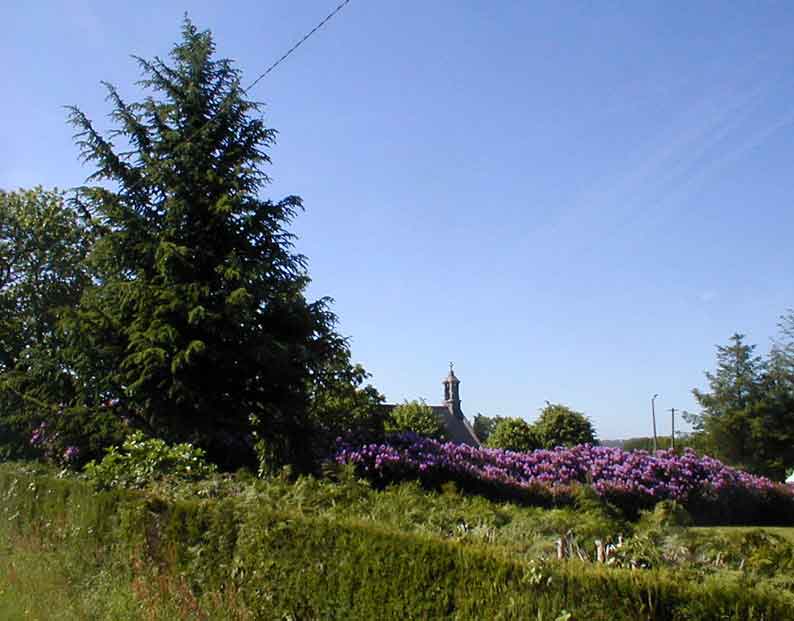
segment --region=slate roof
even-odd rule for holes
[[[473,429],[463,415],[459,417],[452,414],[447,406],[431,406],[435,414],[442,420],[448,440],[460,444],[464,444],[479,447],[481,444]]]

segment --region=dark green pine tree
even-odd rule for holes
[[[239,71],[228,60],[216,58],[211,33],[201,32],[186,18],[180,43],[173,48],[170,61],[137,59],[143,74],[140,84],[148,95],[136,103],[125,102],[115,88],[106,84],[116,130],[103,136],[79,109],[72,108],[70,120],[78,129],[77,140],[85,160],[97,166],[86,187],[79,189],[76,205],[90,218],[99,235],[91,256],[96,280],[65,327],[76,352],[75,371],[95,387],[95,397],[119,396],[154,435],[199,443],[216,461],[231,467],[250,461],[252,454],[246,439],[255,430],[276,462],[304,466],[311,462],[313,424],[308,401],[313,378],[322,373],[324,361],[346,350],[345,342],[334,331],[335,319],[325,299],[309,303],[304,294],[309,280],[304,256],[296,253],[288,226],[302,205],[294,195],[275,202],[259,197],[269,180],[263,169],[277,132],[265,126],[259,114],[260,105],[246,98]]]

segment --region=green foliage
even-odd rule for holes
[[[766,359],[755,355],[755,346],[746,344],[742,334],[734,334],[729,345],[717,347],[717,370],[706,373],[710,391],[693,390],[693,394],[702,408],[701,414],[689,417],[697,432],[695,439],[702,449],[731,464],[781,481],[784,477],[786,469],[794,465],[794,367],[792,363],[794,315],[789,315],[782,320],[780,337]]]
[[[444,439],[444,430],[443,423],[433,411],[433,409],[422,400],[406,401],[393,408],[386,422],[385,429],[389,433],[413,432],[420,435],[438,439]]]
[[[598,444],[592,424],[584,414],[573,410],[561,404],[548,404],[541,412],[540,416],[534,424],[534,429],[540,440],[543,447],[550,449],[559,446],[569,447],[585,443]]]
[[[84,471],[89,480],[101,488],[108,489],[119,487],[142,487],[159,478],[170,477],[183,480],[198,479],[212,474],[215,469],[214,465],[206,463],[204,451],[189,444],[185,443],[170,446],[160,439],[147,438],[139,431],[128,435],[120,448],[113,446],[107,449],[107,454],[100,462],[92,461],[85,465]]]
[[[295,195],[276,201],[259,198],[269,179],[263,170],[277,134],[259,117],[260,105],[246,98],[240,75],[229,60],[216,58],[213,37],[185,20],[181,41],[171,50],[170,61],[138,59],[145,96],[130,103],[112,86],[107,85],[115,127],[110,136],[102,135],[80,109],[72,108],[71,118],[83,158],[96,167],[90,182],[99,184],[80,188],[75,203],[86,214],[98,236],[90,257],[93,280],[76,310],[64,319],[77,377],[105,395],[118,398],[133,424],[168,440],[193,442],[205,448],[213,460],[229,467],[255,463],[249,435],[254,431],[265,441],[274,464],[290,463],[309,469],[316,459],[316,413],[337,405],[321,402],[313,413],[310,402],[315,380],[321,381],[349,357],[346,341],[334,333],[335,318],[328,308],[328,298],[309,303],[304,294],[309,281],[305,257],[295,252],[289,226],[303,203]]]
[[[540,440],[534,428],[521,418],[501,418],[496,424],[485,445],[490,448],[497,448],[521,452],[528,452],[541,447]]]

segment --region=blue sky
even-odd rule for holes
[[[299,250],[310,258],[311,296],[332,295],[343,333],[350,336],[354,357],[372,371],[374,383],[392,402],[419,397],[438,403],[448,361],[455,360],[465,412],[534,418],[547,399],[588,413],[602,439],[650,434],[650,396],[658,392],[657,408],[696,409],[690,389],[705,385],[704,371],[715,366],[715,348],[738,330],[765,351],[781,314],[794,305],[791,275],[794,221],[794,5],[787,2],[451,2],[352,2],[254,89],[253,97],[266,103],[266,120],[280,132],[269,173],[275,180],[265,195],[300,194],[307,207],[295,224]],[[71,0],[4,4],[0,10],[5,86],[0,102],[0,187],[75,186],[91,172],[78,162],[63,105],[76,104],[104,127],[108,109],[99,80],[108,80],[133,99],[138,72],[129,55],[164,55],[177,39],[183,12],[215,35],[219,53],[236,60],[250,82],[337,4],[319,0],[115,3]],[[660,416],[660,432],[669,431],[668,415]]]

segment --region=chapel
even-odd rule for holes
[[[460,389],[460,381],[454,371],[453,364],[450,362],[449,374],[442,380],[443,390],[443,405],[430,405],[433,411],[443,424],[447,440],[460,444],[465,444],[477,447],[482,446],[475,433],[473,428],[464,415],[461,408]],[[386,404],[386,408],[391,409],[396,406]]]

